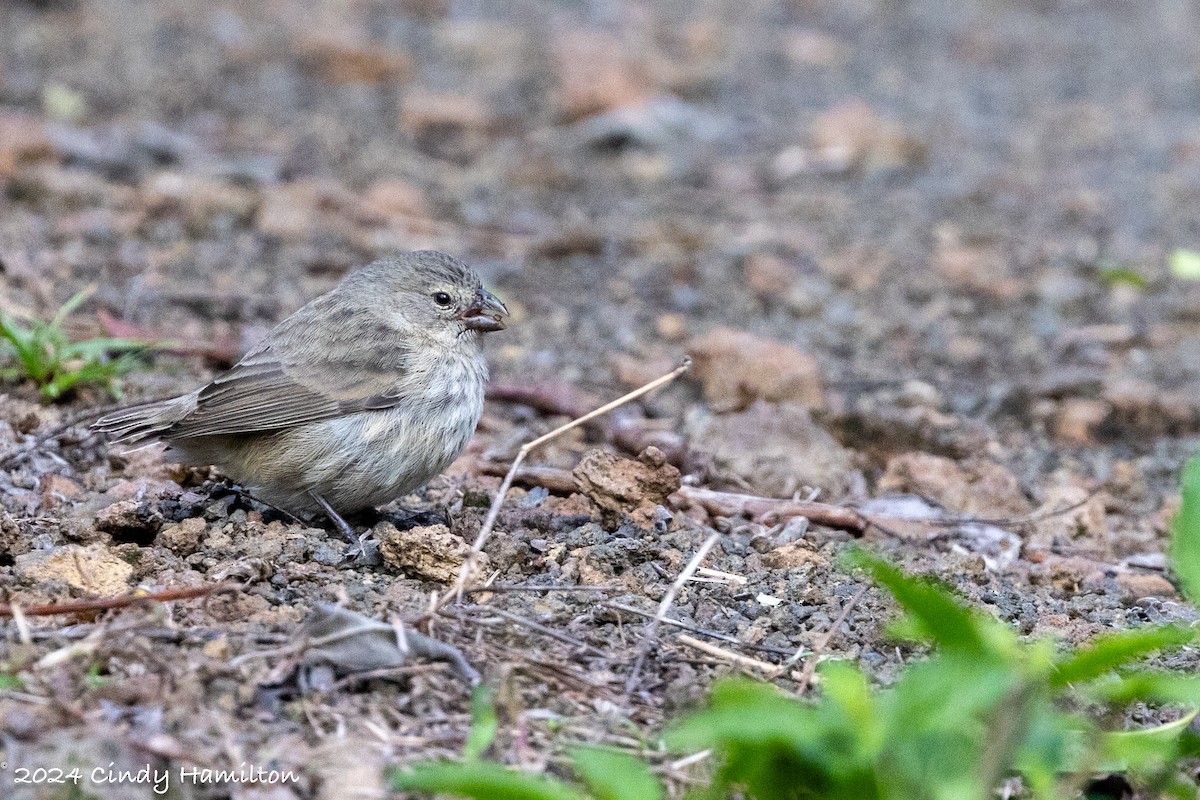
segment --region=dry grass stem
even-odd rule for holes
[[[779,655],[790,655],[791,651],[753,643],[744,642],[734,636],[669,617],[661,619],[661,624],[679,628],[700,635],[715,639],[744,648]],[[654,619],[656,615],[629,605],[610,600],[604,605],[614,609],[650,619]]]
[[[796,694],[804,694],[811,683],[819,659],[826,651],[833,637],[841,626],[846,622],[849,614],[866,592],[869,587],[864,585],[844,604],[838,616],[829,628],[815,644],[797,680]],[[773,674],[767,675],[770,680],[782,674],[802,656],[803,648],[800,648],[789,661],[774,670]]]
[[[632,693],[637,684],[646,658],[656,638],[658,627],[666,617],[678,594],[684,584],[691,579],[702,561],[720,537],[720,533],[714,531],[705,541],[669,588],[661,601],[656,614],[643,635],[639,650],[625,688],[627,697]]]
[[[677,641],[714,657],[737,664],[741,666],[753,668],[765,674],[773,672],[778,669],[776,665],[765,662],[755,658],[734,652],[686,634],[681,634],[677,637]]]
[[[523,461],[532,450],[572,429],[584,424],[672,382],[691,368],[691,359],[685,356],[681,364],[673,370],[629,393],[528,442],[521,447],[509,468],[493,501],[479,533],[468,556],[464,561],[456,584],[440,600],[439,607],[453,598],[460,602],[473,566],[490,537],[506,496]]]

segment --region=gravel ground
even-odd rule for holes
[[[172,342],[122,382],[129,400],[187,391],[230,364],[274,323],[377,255],[432,246],[470,260],[513,311],[514,324],[489,340],[493,394],[474,444],[444,477],[369,521],[385,555],[378,567],[347,567],[337,534],[281,517],[232,491],[212,472],[164,465],[157,451],[119,452],[71,422],[112,399],[90,387],[47,407],[28,383],[0,382],[0,591],[20,606],[224,585],[210,597],[5,622],[0,658],[21,685],[0,690],[5,798],[145,798],[147,781],[91,780],[93,767],[170,769],[175,798],[342,798],[383,796],[383,767],[460,751],[470,720],[470,689],[450,663],[414,661],[373,679],[353,679],[289,646],[315,608],[331,602],[385,623],[398,619],[454,647],[499,690],[500,732],[491,757],[553,772],[565,747],[581,740],[633,745],[700,700],[713,678],[753,666],[694,648],[681,633],[771,665],[815,644],[855,598],[827,651],[857,661],[883,685],[916,654],[883,636],[894,606],[837,560],[856,538],[917,572],[935,575],[1023,632],[1083,642],[1101,630],[1197,616],[1166,579],[1162,554],[1182,461],[1200,445],[1200,283],[1171,275],[1169,254],[1200,245],[1200,107],[1196,102],[1200,12],[1185,2],[803,0],[741,3],[338,2],[11,2],[0,5],[0,312],[46,316],[79,289],[95,287],[69,330]],[[475,592],[430,614],[430,594],[446,591],[520,443],[669,370],[688,352],[695,367],[672,386],[540,448],[501,512],[482,575],[508,591]],[[802,499],[817,497],[888,521],[863,532],[781,516],[778,503],[734,510],[732,494]],[[677,577],[714,531],[702,579],[682,585],[669,616],[701,632],[646,625]],[[237,769],[292,770],[286,782],[181,781],[180,769]],[[13,767],[83,769],[89,784],[12,785]],[[941,523],[897,519],[916,509]]]

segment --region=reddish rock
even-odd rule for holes
[[[1107,402],[1097,399],[1074,397],[1065,400],[1059,405],[1052,419],[1052,433],[1060,443],[1078,445],[1095,444],[1095,430],[1110,416],[1111,408]]]
[[[1176,595],[1175,587],[1165,578],[1161,575],[1150,573],[1143,573],[1125,572],[1117,575],[1115,581],[1125,599],[1133,601],[1146,597],[1172,597]]]
[[[980,459],[960,464],[947,458],[920,452],[912,452],[891,458],[879,483],[880,490],[914,493],[938,503],[952,512],[988,517],[1027,515],[1033,506],[1025,496],[1016,477],[1005,468],[991,461]]]
[[[37,585],[53,580],[61,580],[75,588],[97,597],[109,597],[127,593],[134,570],[132,566],[114,555],[110,549],[100,544],[86,546],[68,545],[48,550],[37,550],[16,557],[14,572],[20,582],[30,585]]]
[[[163,528],[156,539],[156,543],[167,548],[178,555],[187,556],[200,550],[202,541],[207,531],[207,524],[203,518],[196,517],[183,520],[177,524],[169,525]]]
[[[43,476],[40,480],[40,491],[44,501],[50,504],[55,504],[59,502],[72,500],[80,495],[82,491],[81,487],[74,481],[64,476],[51,473]]]
[[[554,101],[560,117],[568,121],[577,120],[594,114],[632,105],[647,100],[651,94],[642,67],[627,56],[620,40],[602,31],[577,29],[559,33],[553,45],[557,89]]]
[[[11,558],[29,552],[30,546],[28,539],[23,535],[17,523],[1,505],[0,508],[0,554]]]
[[[396,216],[417,217],[429,217],[429,211],[424,194],[420,188],[404,181],[390,180],[380,180],[369,187],[362,197],[359,214],[369,219],[386,222]]]
[[[826,170],[849,169],[872,170],[919,166],[925,159],[925,146],[920,140],[905,131],[895,122],[884,118],[862,100],[850,99],[834,106],[817,117],[812,123],[811,138],[816,158]]]
[[[25,114],[4,112],[0,114],[0,176],[11,175],[21,166],[32,162],[49,159],[54,157],[55,149],[44,124],[41,120]]]
[[[193,226],[207,225],[214,217],[226,215],[243,222],[252,220],[260,199],[255,192],[221,181],[200,176],[174,172],[160,172],[147,182],[144,191],[144,201],[147,213],[153,215],[177,214],[182,216]]]
[[[1019,297],[1025,288],[1021,282],[1012,276],[1009,261],[1003,252],[994,247],[960,244],[953,241],[940,241],[933,255],[933,267],[937,273],[963,288],[995,298],[1009,300]]]
[[[745,282],[750,291],[764,298],[778,297],[787,294],[795,283],[797,269],[794,264],[780,257],[766,253],[755,253],[746,258],[743,268]]]
[[[487,105],[477,96],[456,92],[433,92],[425,90],[415,90],[405,95],[399,121],[401,129],[410,134],[418,137],[434,132],[448,130],[481,133],[493,127],[494,121]]]
[[[375,526],[374,535],[380,546],[380,552],[385,563],[409,576],[449,584],[457,580],[464,562],[472,548],[461,538],[454,534],[443,524],[401,530],[386,522]],[[487,558],[481,554],[478,563],[478,573],[486,572]]]
[[[600,508],[606,520],[611,524],[618,524],[627,518],[643,529],[652,528],[658,506],[664,504],[668,496],[679,489],[681,482],[679,470],[665,461],[665,455],[655,447],[649,447],[635,460],[620,457],[601,450],[593,450],[587,453],[572,472],[582,492]]]
[[[795,404],[775,404],[758,401],[742,412],[719,414],[693,414],[687,421],[688,449],[697,454],[703,454],[711,463],[711,478],[734,486],[747,487],[756,493],[774,497],[789,497],[806,487],[819,487],[830,497],[840,497],[848,488],[851,469],[850,455],[829,433],[814,422],[808,409]]]
[[[762,565],[769,569],[792,569],[810,564],[820,567],[828,567],[828,560],[818,552],[799,542],[791,542],[761,555]]]
[[[782,402],[794,402],[810,408],[820,407],[824,401],[823,381],[817,362],[812,356],[790,345],[743,331],[726,328],[717,328],[691,342],[688,349],[694,360],[693,374],[702,383],[706,400],[717,410],[742,408],[759,399]]]
[[[1107,518],[1105,506],[1106,494],[1092,494],[1079,486],[1060,486],[1048,490],[1043,503],[1034,513],[1038,519],[1034,524],[1034,532],[1026,540],[1026,547],[1045,549],[1072,545],[1083,546],[1090,552],[1105,552],[1109,550]],[[1087,543],[1077,543],[1081,539],[1086,539]]]

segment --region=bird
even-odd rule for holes
[[[346,276],[333,290],[312,300],[277,325],[232,368],[191,394],[111,412],[92,425],[119,444],[165,441],[168,461],[215,467],[258,500],[296,516],[324,515],[356,546],[360,540],[344,517],[390,502],[419,488],[444,470],[464,451],[481,417],[488,369],[481,345],[482,335],[507,328],[508,307],[483,287],[478,274],[463,261],[438,251],[418,251],[376,261]]]

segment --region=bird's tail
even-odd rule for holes
[[[115,443],[134,443],[158,437],[181,420],[196,407],[196,394],[190,394],[168,400],[139,405],[113,412],[97,420],[91,427],[95,430],[108,434]]]

